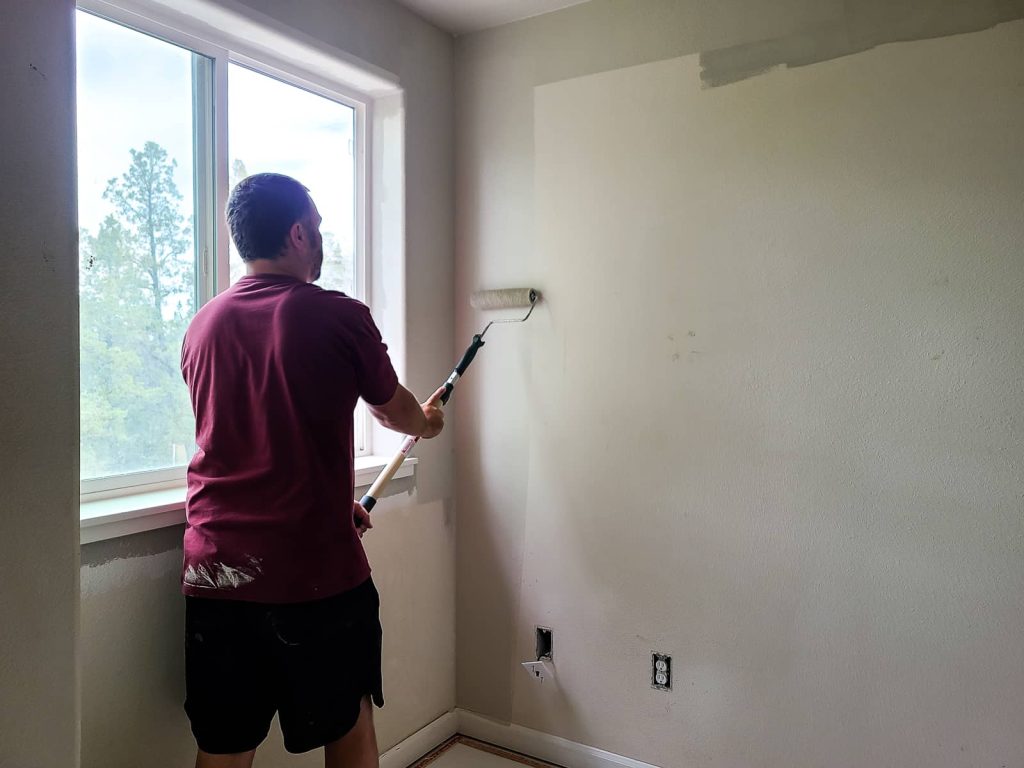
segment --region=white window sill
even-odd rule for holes
[[[186,487],[182,486],[91,501],[83,501],[80,506],[80,544],[86,544],[184,523]],[[355,483],[357,491],[368,488],[379,473],[390,462],[390,457],[372,456],[362,456],[355,459]],[[395,475],[395,479],[413,475],[413,466],[419,461],[414,456],[406,459]]]

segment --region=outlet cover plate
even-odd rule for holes
[[[672,659],[670,655],[652,652],[651,665],[651,684],[652,688],[662,691],[672,691]]]

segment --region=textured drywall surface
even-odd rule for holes
[[[843,9],[841,0],[784,0],[770,4],[749,0],[724,0],[714,3],[649,0],[636,4],[613,0],[594,0],[559,12],[459,38],[456,49],[456,204],[457,212],[455,288],[457,341],[461,346],[480,330],[479,317],[470,311],[467,298],[475,289],[527,285],[535,275],[531,254],[535,247],[533,186],[534,88],[538,85],[602,71],[785,36],[831,23]],[[531,360],[530,347],[514,325],[495,329],[485,356],[462,382],[454,405],[458,467],[457,506],[461,511],[458,528],[458,697],[460,705],[501,718],[511,717],[511,677],[519,671],[494,661],[514,655],[512,624],[520,579],[525,517],[528,434],[534,425],[525,415],[530,407],[523,387],[507,385]]]
[[[403,268],[409,287],[404,317],[405,359],[399,362],[410,388],[425,398],[447,374],[453,358],[452,259],[453,202],[452,133],[452,40],[392,1],[306,2],[297,7],[252,0],[246,6],[397,75],[403,90],[406,146],[404,183],[406,262]],[[183,713],[182,604],[177,582],[181,559],[180,528],[83,547],[82,587],[83,765],[108,768],[152,765],[161,768],[188,764],[195,748]],[[454,529],[450,514],[453,481],[452,436],[444,435],[417,447],[416,492],[384,499],[374,512],[377,527],[365,540],[381,595],[385,637],[386,708],[377,714],[379,746],[385,750],[454,707]],[[286,758],[276,725],[257,759],[257,765],[323,765],[320,753]],[[410,490],[404,479],[393,490]]]
[[[76,673],[78,588],[77,575],[78,378],[77,355],[77,245],[74,142],[73,3],[62,0],[15,0],[4,3],[0,30],[0,97],[4,105],[0,128],[0,324],[0,445],[4,456],[0,492],[0,765],[4,768],[68,768],[77,764],[78,683]]]
[[[1021,440],[1024,435],[1024,258],[1024,22],[982,32],[894,45],[711,89],[703,87],[699,55],[534,88],[566,65],[543,47],[548,33],[536,22],[469,38],[460,49],[458,286],[535,284],[549,300],[525,326],[495,334],[461,393],[459,435],[458,706],[660,765],[855,766],[1016,765],[1024,762],[1024,538]],[[517,667],[532,654],[534,625],[554,628],[556,680],[539,687]],[[649,688],[651,650],[673,654],[676,686],[668,695]],[[456,327],[470,334],[479,318],[463,312]],[[616,48],[598,33],[589,46]]]
[[[194,764],[195,748],[182,706],[184,699],[184,601],[180,591],[182,525],[83,546],[81,571],[82,745],[82,767],[93,768],[143,765],[182,766]]]

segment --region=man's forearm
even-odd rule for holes
[[[381,425],[389,429],[409,435],[420,436],[427,430],[428,423],[421,406],[413,394],[402,385],[398,385],[396,393],[388,403],[378,406],[368,406],[371,413]]]

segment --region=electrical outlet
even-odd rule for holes
[[[536,652],[537,660],[553,660],[553,634],[552,629],[538,626],[536,629]]]
[[[652,656],[651,668],[652,678],[651,684],[653,689],[664,691],[670,691],[672,688],[672,661],[671,656],[654,652]]]
[[[540,660],[532,662],[522,662],[521,666],[537,680],[542,683],[549,678],[553,678],[554,674],[553,666],[549,665],[548,662]]]

